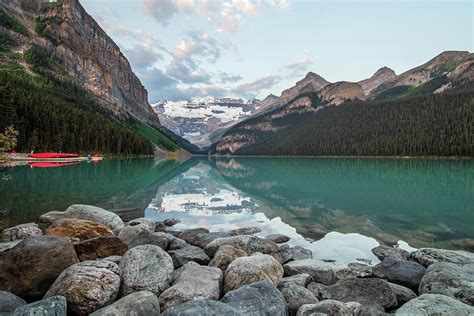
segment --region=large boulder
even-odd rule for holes
[[[384,245],[379,245],[381,246],[376,247],[371,250],[374,255],[380,260],[385,260],[383,259],[389,258],[399,260],[408,260],[410,253],[402,249]]]
[[[150,291],[158,295],[169,287],[174,269],[171,257],[163,250],[159,247],[154,245],[141,245],[133,248],[127,251],[122,258],[120,265],[122,280],[122,294],[125,296],[131,293],[141,291]]]
[[[100,258],[105,258],[111,256],[122,256],[128,249],[127,245],[123,241],[117,237],[113,236],[107,236],[103,237],[98,237],[80,242],[74,244],[74,247],[79,259],[82,261],[89,260],[94,260]]]
[[[22,239],[18,239],[13,241],[7,242],[0,242],[0,256],[1,256],[7,252],[12,249],[19,243],[23,240]]]
[[[19,297],[11,293],[3,291],[0,291],[0,315],[2,315],[13,312],[17,307],[23,306],[27,304],[26,301]]]
[[[474,263],[474,253],[463,251],[446,250],[442,249],[428,248],[423,248],[418,250],[411,253],[410,256],[411,258],[426,267],[434,263],[441,262],[446,262],[460,264],[470,264]]]
[[[84,261],[71,266],[62,272],[46,293],[45,298],[61,295],[66,298],[69,312],[76,315],[87,315],[114,302],[119,294],[120,286],[120,270],[118,265],[112,262],[103,260],[95,261]]]
[[[306,286],[315,296],[315,297],[321,300],[323,298],[323,294],[326,289],[327,289],[328,285],[316,282],[311,282]]]
[[[352,276],[352,272],[347,265],[338,262],[332,261],[325,261],[314,259],[308,259],[304,260],[291,261],[283,266],[285,272],[285,276],[290,276],[298,274],[305,273],[311,276],[315,282],[324,283],[322,284],[331,285],[342,279]]]
[[[267,280],[276,285],[278,284],[283,276],[283,269],[279,262],[270,255],[259,254],[255,254],[251,256],[237,258],[231,263],[229,265],[225,272],[224,287],[224,291],[227,292],[239,288],[244,285],[250,284],[259,281]]]
[[[302,305],[307,304],[314,304],[320,302],[314,295],[311,291],[302,286],[298,285],[294,283],[289,283],[285,285],[278,287],[285,299],[288,309],[290,315],[294,315]]]
[[[137,218],[132,220],[127,223],[127,226],[134,226],[141,225],[151,232],[155,232],[155,224],[156,224],[154,220],[149,218],[145,218],[141,217],[143,218]]]
[[[439,294],[424,294],[410,301],[405,304],[395,312],[395,315],[405,316],[420,315],[424,315],[428,316],[432,315],[443,316],[449,316],[453,315],[460,316],[474,315],[474,307],[470,306],[450,297]]]
[[[415,290],[417,290],[423,276],[425,274],[426,268],[416,262],[403,260],[398,260],[387,258],[372,269],[373,276],[387,280],[387,281],[405,286]]]
[[[192,261],[198,263],[202,265],[207,265],[210,260],[209,256],[200,248],[192,245],[187,246],[179,249],[173,250],[168,251],[172,258],[175,268],[181,267],[187,263]]]
[[[276,316],[285,316],[288,314],[285,299],[279,290],[269,281],[259,281],[242,287],[224,294],[226,295],[220,301],[229,305],[245,315],[252,316],[265,316],[269,315]]]
[[[423,294],[427,293],[432,294],[441,294],[455,298],[467,304],[474,305],[474,264],[456,265],[458,264],[443,262],[435,263],[429,266],[424,277],[423,278],[419,287],[419,293]]]
[[[73,245],[68,239],[54,236],[41,236],[23,240],[12,249],[0,257],[0,290],[4,290],[15,294],[29,301],[33,301],[42,298],[45,293],[61,272],[78,261]]]
[[[322,315],[339,316],[357,316],[361,313],[362,309],[361,305],[356,302],[350,302],[344,303],[339,301],[328,299],[318,303],[302,305],[298,310],[296,314],[298,316]]]
[[[64,218],[74,218],[94,221],[108,226],[116,236],[124,226],[122,219],[116,214],[98,207],[88,205],[76,204],[68,207],[64,213]]]
[[[172,235],[167,233],[159,232],[154,233],[149,230],[147,226],[143,225],[136,225],[132,226],[126,225],[121,231],[118,236],[128,247],[129,249],[137,246],[144,245],[155,245],[165,250],[167,249],[169,245],[171,240],[176,238]]]
[[[187,243],[199,247],[203,249],[210,243],[214,240],[218,238],[223,238],[231,236],[228,233],[224,232],[209,232],[207,233],[201,233],[193,235],[189,234],[188,234],[184,236]],[[177,237],[182,238],[181,234]]]
[[[160,295],[159,300],[164,309],[167,309],[193,299],[205,299],[218,300],[221,295],[223,277],[223,273],[220,269],[213,267],[201,266],[194,262],[190,262],[185,265],[171,287],[166,290]]]
[[[301,274],[297,274],[292,276],[286,277],[281,279],[278,285],[280,288],[280,286],[284,286],[287,284],[292,283],[305,287],[312,281],[312,277],[307,274],[303,273]]]
[[[114,303],[90,314],[92,316],[105,316],[128,315],[140,316],[159,315],[160,313],[160,306],[159,301],[157,297],[154,293],[147,291],[142,291],[138,292],[132,293],[120,299]]]
[[[366,311],[369,310],[383,312],[385,308],[393,308],[397,306],[397,297],[387,281],[379,279],[369,279],[353,278],[342,280],[322,290],[322,295],[323,299],[332,299],[344,302],[357,302],[361,304]]]
[[[237,316],[245,316],[241,312],[226,304],[222,303],[218,301],[204,299],[198,299],[196,300],[191,300],[181,304],[171,307],[162,313],[163,316],[205,316],[214,315]]]
[[[234,246],[228,245],[224,245],[220,247],[219,248],[215,255],[209,263],[209,266],[217,267],[223,271],[225,271],[230,263],[237,259],[237,258],[247,256],[247,254],[245,251],[232,247]]]
[[[221,245],[230,245],[235,248],[240,249],[246,252],[250,255],[254,253],[259,252],[264,254],[268,254],[277,251],[277,246],[274,242],[260,238],[255,236],[245,235],[240,235],[236,236],[222,238],[218,238],[209,243],[205,248],[206,253],[210,256],[213,257]]]
[[[15,316],[67,316],[67,302],[65,297],[61,296],[54,296],[26,305],[19,307],[10,315]]]
[[[22,224],[12,227],[4,229],[2,233],[2,237],[4,241],[12,241],[20,239],[25,239],[35,237],[42,236],[43,234],[41,230],[36,223],[25,223],[27,224]]]
[[[389,281],[389,285],[395,294],[397,298],[398,306],[401,306],[407,302],[411,300],[416,298],[417,296],[415,292],[408,288],[397,284],[391,283]]]
[[[77,219],[73,218],[63,218],[65,219],[60,219],[54,222],[49,226],[45,230],[45,235],[50,235],[69,238],[74,239],[78,239],[81,241],[98,237],[107,236],[114,236],[112,230],[107,226],[94,221]]]

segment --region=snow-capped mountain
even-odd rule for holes
[[[236,98],[195,98],[181,101],[159,101],[151,105],[160,119],[161,124],[176,134],[184,138],[194,144],[202,148],[206,147],[217,141],[222,134],[229,128],[241,120],[260,110],[263,105],[261,101],[257,99],[251,99],[246,101]]]

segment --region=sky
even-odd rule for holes
[[[369,77],[383,66],[391,67],[398,74],[426,62],[441,52],[448,50],[463,50],[474,51],[474,1],[390,0],[353,1],[349,0],[126,0],[80,0],[82,5],[117,44],[130,62],[134,71],[148,90],[150,103],[160,100],[179,100],[198,97],[214,97],[263,98],[271,93],[279,96],[283,90],[292,86],[311,70],[329,81],[358,81]]]

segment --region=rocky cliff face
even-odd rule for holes
[[[81,5],[78,0],[64,0],[57,3],[51,3],[41,0],[1,0],[0,7],[23,23],[29,30],[31,37],[21,37],[22,47],[18,48],[18,52],[24,52],[34,45],[40,46],[52,55],[61,60],[66,72],[80,85],[92,94],[100,104],[117,114],[129,113],[155,126],[159,126],[159,121],[148,102],[148,96],[147,91],[133,72],[129,63],[118,47]],[[42,24],[41,33],[38,32],[37,22]]]
[[[368,95],[375,89],[379,86],[384,83],[392,80],[396,77],[396,73],[391,69],[387,67],[382,67],[372,76],[369,78],[358,82],[358,83],[362,88],[363,89],[365,94]]]
[[[321,100],[329,105],[338,105],[346,101],[355,100],[365,100],[366,98],[365,94],[362,88],[359,84],[355,83],[347,82],[335,82],[337,83],[330,84],[321,89],[318,94]]]

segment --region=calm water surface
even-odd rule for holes
[[[293,237],[291,243],[311,248],[317,258],[334,258],[345,261],[361,258],[376,261],[369,249],[379,244],[376,240],[396,241],[401,240],[414,247],[429,246],[451,248],[460,247],[465,241],[474,239],[474,160],[331,159],[327,158],[223,158],[215,159],[193,158],[184,162],[166,161],[156,162],[152,159],[107,159],[98,164],[85,163],[57,168],[34,168],[25,165],[8,169],[0,173],[0,228],[36,220],[40,214],[53,210],[63,210],[73,203],[93,204],[129,216],[145,216],[160,220],[171,216],[181,220],[176,229],[204,226],[217,231],[249,226],[261,226],[263,235],[279,232]],[[313,242],[302,237],[318,238],[322,231],[332,232],[319,241]]]

